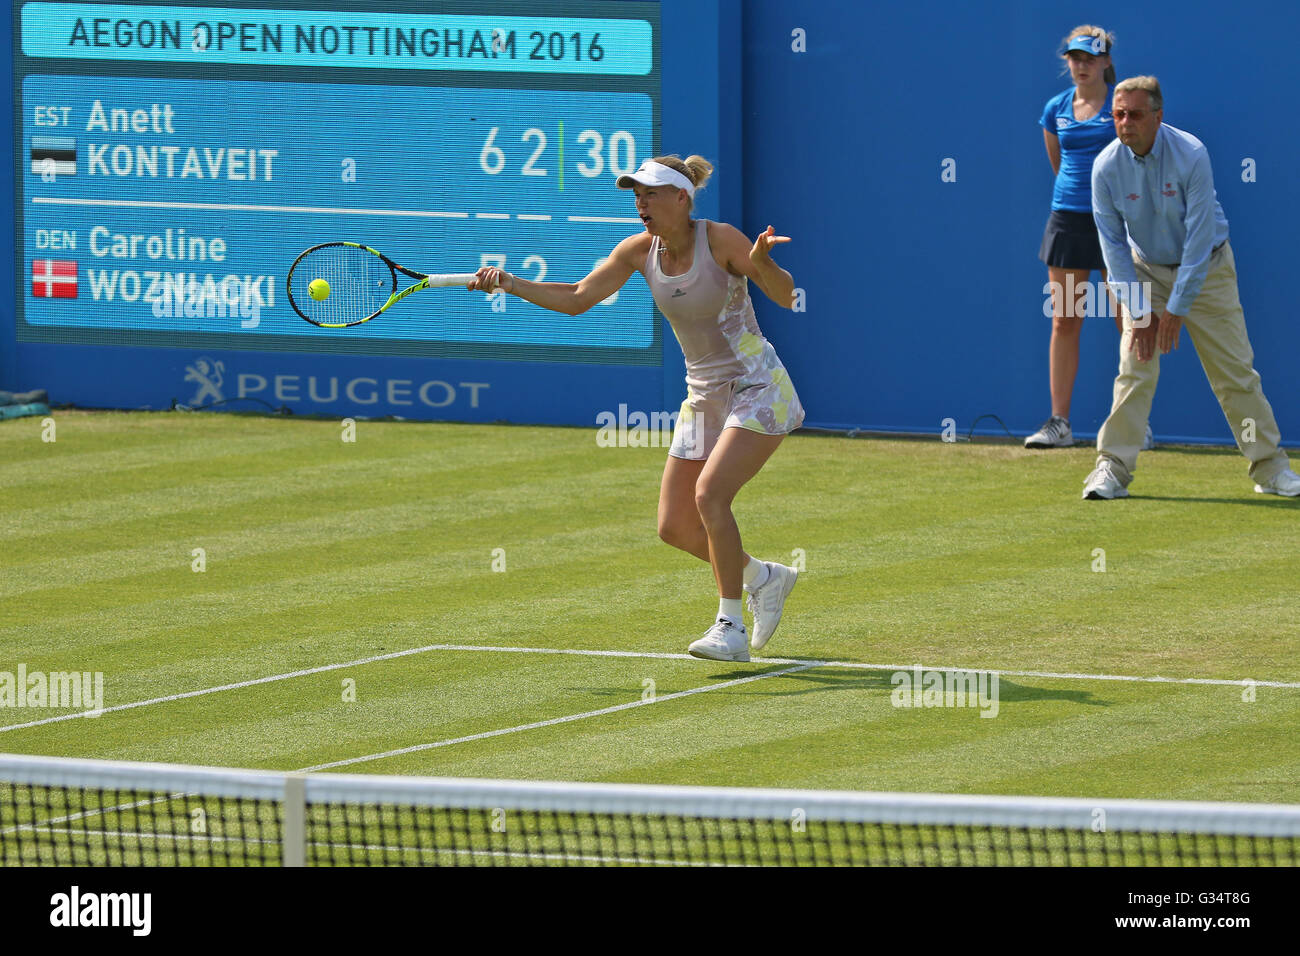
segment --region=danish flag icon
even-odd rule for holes
[[[32,274],[32,294],[36,297],[76,298],[78,278],[77,262],[72,260],[37,259],[33,261]]]

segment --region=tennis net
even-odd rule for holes
[[[0,865],[182,866],[377,865],[1043,865],[1053,866],[1300,865],[1300,806],[594,784],[271,772],[188,766],[0,755]]]

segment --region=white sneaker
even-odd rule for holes
[[[748,662],[750,658],[748,651],[746,630],[742,627],[738,628],[728,620],[720,618],[701,638],[690,644],[688,651],[691,656],[704,659],[719,661]]]
[[[1300,497],[1300,475],[1288,467],[1265,483],[1256,484],[1255,489],[1256,493],[1273,494],[1289,497]]]
[[[1146,425],[1143,443],[1140,447],[1140,451],[1144,451],[1153,450],[1157,447],[1152,429],[1149,423]]]
[[[1072,433],[1068,420],[1059,416],[1053,416],[1045,422],[1037,431],[1026,438],[1023,447],[1041,449],[1060,447],[1070,447],[1074,445]]]
[[[795,585],[798,577],[797,569],[771,562],[764,562],[769,572],[764,584],[752,592],[746,592],[747,604],[752,615],[753,625],[750,644],[755,651],[762,649],[774,633],[781,619],[784,603]]]
[[[1091,473],[1086,480],[1082,498],[1091,500],[1123,498],[1128,496],[1128,491],[1114,474],[1109,460],[1103,459]]]

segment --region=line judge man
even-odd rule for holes
[[[1280,446],[1280,432],[1256,371],[1239,298],[1228,224],[1216,196],[1208,152],[1196,137],[1163,123],[1162,97],[1156,77],[1127,78],[1115,87],[1112,113],[1118,138],[1099,153],[1092,168],[1092,206],[1110,282],[1123,305],[1125,334],[1121,339],[1119,372],[1115,380],[1112,409],[1099,433],[1097,465],[1085,482],[1084,499],[1114,499],[1128,496],[1157,383],[1160,354],[1177,348],[1181,326],[1186,323],[1202,365],[1260,493],[1300,497],[1300,480]]]

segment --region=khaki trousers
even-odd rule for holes
[[[1212,254],[1207,277],[1184,322],[1208,378],[1240,450],[1250,463],[1249,474],[1258,483],[1266,482],[1290,466],[1287,454],[1279,448],[1280,433],[1271,408],[1262,391],[1260,377],[1253,367],[1253,356],[1238,295],[1235,262],[1229,242]],[[1132,317],[1125,308],[1122,314],[1125,333],[1120,340],[1120,368],[1114,384],[1112,408],[1098,435],[1098,464],[1109,459],[1117,477],[1126,487],[1132,480],[1156,388],[1160,358],[1158,347],[1149,362],[1140,362],[1132,350]],[[1164,312],[1177,274],[1177,267],[1148,263],[1132,254],[1139,281],[1150,283],[1151,305],[1157,317]]]

